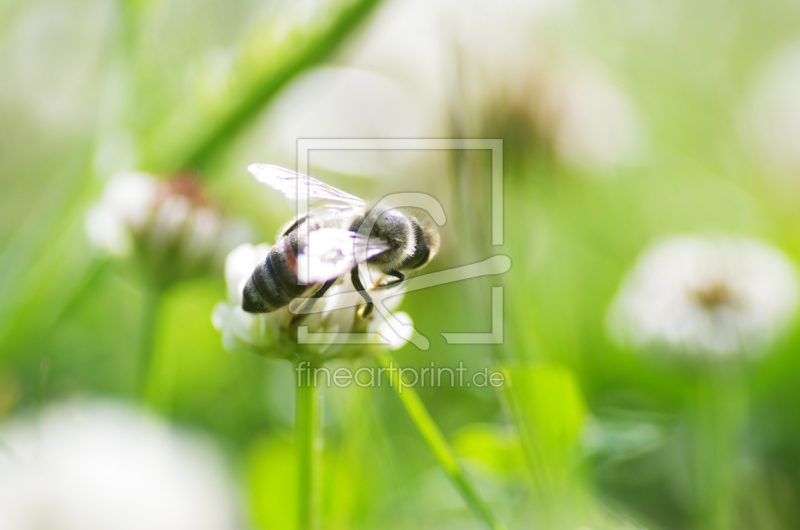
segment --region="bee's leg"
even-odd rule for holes
[[[309,311],[313,308],[319,298],[323,296],[335,282],[337,278],[335,278],[325,282],[304,304],[297,313],[292,318],[289,325],[291,329],[298,325],[307,316]]]
[[[386,275],[393,276],[394,279],[385,284],[379,285],[374,287],[374,289],[383,289],[395,287],[401,283],[406,280],[406,275],[400,271],[394,270],[390,270],[385,273]]]
[[[387,275],[393,276],[394,279],[385,284],[374,286],[373,290],[385,289],[395,287],[407,279],[405,274],[396,270],[392,270],[385,273]],[[374,307],[371,297],[364,291],[363,296],[368,302],[366,306],[362,310],[360,314],[362,318],[368,317],[371,313]],[[357,286],[360,291],[364,289],[358,286]],[[356,285],[355,279],[353,282]]]
[[[361,318],[366,318],[371,314],[373,307],[372,299],[364,287],[360,279],[358,265],[351,270],[351,280],[355,288],[367,303],[358,313]]]

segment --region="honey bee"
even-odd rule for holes
[[[273,165],[253,164],[247,168],[259,181],[280,192],[291,201],[308,196],[309,214],[295,219],[281,234],[263,262],[258,265],[244,287],[242,308],[251,313],[268,313],[287,306],[292,299],[314,292],[300,313],[307,311],[338,280],[349,274],[353,285],[366,302],[359,312],[360,317],[367,318],[373,309],[373,302],[360,277],[359,264],[365,263],[367,268],[381,273],[386,280],[375,288],[394,287],[403,282],[408,274],[425,266],[437,253],[440,243],[439,233],[426,219],[402,207],[382,210],[371,216],[374,205],[311,177]],[[367,218],[373,223],[368,235],[359,230]]]

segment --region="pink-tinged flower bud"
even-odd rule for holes
[[[248,231],[244,225],[227,220],[205,193],[199,180],[191,176],[179,176],[169,180],[162,180],[145,173],[122,173],[110,178],[98,202],[88,210],[85,221],[88,235],[94,246],[112,256],[121,257],[133,256],[152,274],[166,282],[201,274],[210,270],[232,246],[246,238]]]

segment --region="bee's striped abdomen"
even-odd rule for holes
[[[244,287],[242,307],[246,311],[254,313],[268,313],[286,306],[294,298],[303,294],[309,286],[305,285],[298,285],[297,276],[297,230],[293,230],[279,239],[268,254],[264,262],[256,268]]]

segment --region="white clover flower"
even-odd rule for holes
[[[777,249],[756,240],[727,237],[712,238],[695,236],[681,236],[656,244],[645,252],[625,279],[612,305],[609,315],[610,330],[615,338],[638,347],[653,345],[662,345],[688,355],[720,356],[738,353],[753,354],[765,349],[787,324],[795,313],[798,300],[798,289],[796,271],[788,259]]]
[[[53,405],[39,414],[10,421],[0,427],[0,527],[4,530],[143,530],[235,530],[241,527],[237,495],[219,452],[205,440],[172,429],[162,422],[121,405],[108,402]]]
[[[744,120],[743,133],[747,140],[753,140],[764,161],[776,169],[796,175],[800,175],[800,97],[800,43],[794,43],[778,52],[767,64],[754,86]]]
[[[257,265],[263,262],[272,246],[265,244],[257,245],[243,244],[229,253],[225,263],[225,275],[228,299],[218,303],[213,312],[212,321],[216,329],[222,333],[223,346],[230,351],[249,351],[262,355],[278,357],[289,357],[298,354],[298,345],[289,338],[289,325],[293,316],[286,307],[270,313],[256,314],[242,310],[242,292],[245,284]],[[357,316],[355,307],[334,309],[334,298],[344,293],[356,291],[348,276],[338,280],[317,303],[322,311],[309,314],[300,325],[308,327],[309,333],[326,333],[332,335],[342,333],[377,333],[388,342],[387,349],[401,348],[410,337],[400,337],[376,311],[366,320]],[[305,352],[315,356],[326,358],[345,354],[364,353],[363,347],[347,348],[332,342],[322,344],[307,344],[301,346]],[[385,300],[384,306],[392,312],[402,301],[402,286],[399,294]],[[411,319],[406,313],[398,312],[393,315],[404,324],[411,324]]]
[[[196,269],[202,269],[245,236],[247,230],[243,225],[225,221],[218,210],[205,198],[199,182],[191,177],[178,177],[171,180],[161,180],[145,173],[122,173],[110,178],[99,201],[88,210],[85,220],[86,232],[94,246],[114,256],[125,257],[134,253],[151,267],[167,271],[176,276],[189,275]]]

